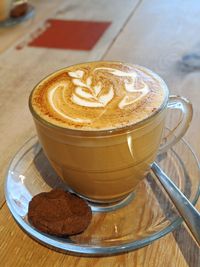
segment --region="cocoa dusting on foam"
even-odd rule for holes
[[[34,89],[31,100],[32,106],[35,112],[44,119],[51,123],[59,126],[73,129],[96,130],[100,130],[118,128],[138,122],[148,117],[153,113],[160,108],[164,101],[167,91],[165,83],[155,74],[145,68],[128,64],[116,62],[93,62],[73,66],[61,70],[46,78]]]

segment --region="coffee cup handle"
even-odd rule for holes
[[[167,109],[180,110],[181,112],[181,117],[177,124],[176,125],[171,131],[170,129],[170,133],[163,137],[160,148],[158,153],[160,154],[165,152],[182,138],[186,132],[189,126],[192,119],[193,111],[192,104],[185,98],[180,96],[172,95],[171,95],[168,100]]]

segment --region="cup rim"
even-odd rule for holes
[[[49,74],[40,80],[33,88],[29,96],[29,109],[33,117],[34,118],[42,124],[43,124],[48,127],[55,129],[57,129],[63,132],[67,135],[74,136],[87,136],[89,137],[94,136],[98,137],[99,136],[108,136],[118,134],[127,133],[132,131],[139,127],[141,127],[149,121],[150,121],[164,109],[166,108],[168,102],[169,96],[169,91],[167,86],[165,82],[159,75],[147,68],[139,65],[137,64],[133,64],[122,61],[121,61],[99,60],[101,61],[95,61],[85,62],[88,63],[99,62],[99,63],[103,62],[116,63],[126,64],[142,68],[155,77],[162,85],[164,90],[165,96],[163,102],[158,109],[157,109],[146,118],[142,120],[125,126],[114,128],[99,130],[98,129],[92,130],[74,129],[60,126],[52,123],[46,120],[39,115],[34,109],[31,102],[34,91],[38,86],[41,83],[52,76],[52,75],[62,71],[70,67],[72,67],[77,65],[86,64],[84,63],[79,63],[71,65],[68,66],[57,70]]]

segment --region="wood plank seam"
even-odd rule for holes
[[[143,0],[139,0],[138,3],[137,3],[135,8],[133,8],[133,10],[127,18],[126,21],[125,21],[117,35],[115,36],[107,49],[102,56],[102,60],[110,50],[113,45],[117,39],[118,37],[129,22],[132,17],[140,6],[142,4]]]

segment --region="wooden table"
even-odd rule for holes
[[[200,107],[199,103],[200,97],[200,22],[199,18],[200,10],[200,1],[176,0],[172,1],[162,0],[108,0],[63,1],[43,0],[31,0],[36,9],[36,16],[30,20],[18,25],[8,28],[0,28],[0,150],[0,262],[0,266],[80,266],[124,266],[183,267],[188,266],[195,267],[200,266],[200,253],[199,248],[183,224],[171,233],[147,246],[135,251],[115,256],[103,257],[80,257],[62,254],[49,249],[35,242],[22,231],[14,221],[5,202],[3,185],[6,171],[11,158],[27,139],[35,133],[34,127],[27,105],[27,99],[32,88],[41,78],[50,73],[69,64],[98,59],[115,60],[121,60],[146,66],[160,74],[166,81],[169,86],[171,93],[184,95],[193,103],[194,111],[194,117],[186,138],[200,158]],[[106,21],[113,22],[110,26],[92,49],[87,51],[73,50],[38,48],[28,46],[29,41],[34,39],[38,32],[44,30],[45,20],[52,18],[69,20]],[[200,200],[196,207],[200,210]]]

